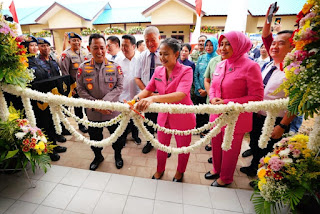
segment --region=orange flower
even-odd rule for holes
[[[30,143],[29,139],[24,139],[26,140],[23,140],[22,144],[24,145],[28,145]]]
[[[312,7],[314,5],[310,4],[306,3],[306,5],[305,3],[301,11],[304,13],[302,14],[307,14]]]
[[[22,151],[25,152],[29,152],[30,150],[29,146],[27,145],[26,145],[22,147]]]

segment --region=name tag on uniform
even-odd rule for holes
[[[161,79],[157,78],[155,78],[155,80],[159,81],[163,81]]]

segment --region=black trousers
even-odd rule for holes
[[[132,137],[134,138],[138,138],[138,134],[139,134],[138,128],[134,125],[134,123],[132,119],[130,119],[130,122],[129,122],[127,127],[125,131],[125,140],[130,132],[132,133]]]
[[[145,113],[145,117],[152,121],[152,122],[157,123],[157,121],[158,113]],[[149,132],[153,135],[154,135],[155,131],[153,127],[149,126],[145,123],[146,126]]]
[[[266,148],[262,149],[258,146],[258,142],[260,137],[262,133],[262,130],[266,116],[261,115],[256,113],[253,113],[253,125],[252,130],[250,133],[250,146],[253,154],[253,158],[251,162],[251,166],[250,167],[254,169],[258,169],[259,162],[261,158],[268,154],[268,153],[273,151],[273,147],[275,143],[276,143],[282,139],[282,137],[278,139],[273,139],[271,138]],[[277,117],[276,119],[275,126],[279,124],[281,124],[280,123],[282,119],[281,117]],[[285,134],[289,132],[290,127],[289,127],[285,130]]]
[[[94,127],[90,127],[89,125],[88,131],[90,138],[90,140],[101,141],[103,138],[103,128]],[[126,140],[125,133],[124,133],[112,144],[112,148],[113,148],[115,152],[115,156],[119,156],[124,145]],[[101,147],[90,146],[96,156],[100,156],[102,155],[101,152],[103,148]],[[116,130],[119,125],[117,124],[113,124],[115,125],[109,126],[107,128],[110,134],[114,133],[115,129]]]
[[[81,118],[83,118],[83,107],[74,107],[74,109],[75,115]],[[79,96],[80,95],[76,94],[72,97],[75,98],[79,98]],[[79,124],[79,128],[81,125],[82,124]]]
[[[207,114],[196,114],[196,126],[197,128],[201,127],[207,123],[209,122],[209,115]],[[195,103],[193,104],[197,105],[202,104],[206,104],[207,97],[195,96]],[[206,133],[209,131],[204,132]]]

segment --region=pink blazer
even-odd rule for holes
[[[191,67],[182,65],[177,62],[167,82],[166,77],[166,70],[164,66],[158,66],[155,71],[149,83],[145,89],[153,92],[157,90],[160,95],[163,95],[175,92],[182,92],[186,94],[183,100],[172,104],[194,105],[193,104],[190,97],[190,91],[193,79],[193,72]],[[164,127],[167,121],[169,122],[170,128],[180,130],[184,130],[191,129],[195,127],[195,114],[177,114],[163,113],[159,113],[157,121],[159,125]]]
[[[223,61],[218,64],[212,76],[212,83],[210,87],[210,95],[209,93],[210,100],[216,97],[224,99],[224,105],[231,101],[242,104],[251,101],[259,101],[263,100],[264,91],[261,73],[259,65],[251,60],[244,56],[243,56],[227,67],[226,60]],[[252,129],[252,113],[243,113],[240,114],[236,124],[235,133],[241,133],[250,132]],[[214,121],[219,115],[210,115],[210,121]]]

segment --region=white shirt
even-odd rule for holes
[[[283,90],[276,94],[271,94],[282,84],[285,77],[285,72],[280,70],[279,67],[279,65],[276,65],[277,69],[274,70],[267,84],[264,89],[264,100],[273,100],[282,98],[286,98],[285,92]],[[262,72],[262,79],[264,79],[267,74],[274,65],[274,63],[273,61],[269,63]],[[278,117],[282,117],[285,115],[285,111],[283,110],[279,112]],[[259,114],[266,116],[266,112],[262,111],[259,111]]]
[[[265,63],[270,62],[270,57],[268,56],[267,58],[263,59],[262,60],[262,56],[261,56],[253,61],[257,62],[259,65],[261,69]]]
[[[110,54],[106,54],[106,58],[110,61],[112,61],[118,64],[119,64],[118,61],[120,61],[125,58],[124,53],[123,55],[122,51],[119,51],[116,55],[114,59],[112,59],[112,55]]]
[[[134,96],[138,94],[140,90],[139,89],[135,81],[135,66],[137,62],[138,56],[134,55],[134,56],[130,61],[129,59],[125,57],[121,59],[117,60],[117,62],[121,67],[124,76],[123,83],[123,90],[120,96],[119,97],[119,101],[122,102],[123,102],[124,99],[128,101],[132,100]]]
[[[141,79],[146,87],[150,80],[150,74],[151,56],[151,52],[147,49],[141,53],[137,61],[135,72],[135,77]],[[159,51],[158,49],[155,53],[154,60],[155,58],[155,68],[162,65],[160,61]]]

